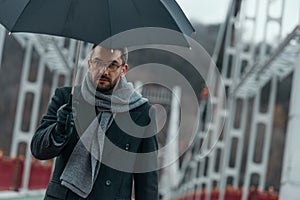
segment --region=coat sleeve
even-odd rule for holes
[[[55,127],[56,127],[57,115],[57,111],[66,101],[62,91],[61,90],[63,89],[57,89],[56,88],[55,93],[51,99],[50,103],[49,103],[47,112],[43,117],[40,124],[35,132],[30,144],[32,155],[36,158],[42,160],[51,159],[59,155],[64,146],[67,141],[62,145],[58,146],[53,144],[52,132]]]
[[[158,198],[158,158],[157,154],[158,146],[156,135],[157,129],[156,125],[155,112],[150,113],[150,125],[146,129],[145,136],[153,135],[151,137],[147,137],[143,139],[140,145],[136,161],[136,165],[137,173],[134,173],[134,178],[135,200],[157,200]],[[142,173],[137,172],[141,171]]]

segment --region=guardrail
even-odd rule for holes
[[[208,193],[205,189],[201,190],[202,191],[197,190],[186,193],[176,198],[173,198],[173,200],[219,200],[220,191],[216,188],[215,188],[208,194]],[[272,187],[271,186],[267,192],[262,192],[259,188],[251,187],[248,196],[247,200],[276,200],[280,199],[278,193],[274,191]],[[234,188],[230,186],[227,186],[224,197],[224,200],[240,200],[242,199],[242,195],[243,189],[241,188]],[[207,195],[211,195],[210,196],[210,198],[206,199]]]
[[[22,157],[16,158],[4,157],[0,155],[0,191],[9,190],[18,191],[21,187],[24,168],[24,158]],[[50,179],[52,171],[52,162],[48,161],[44,162],[32,159],[28,187],[29,190],[44,189],[46,188]]]

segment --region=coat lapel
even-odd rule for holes
[[[125,133],[127,132],[121,129],[123,128],[118,127],[118,123],[117,125],[115,118],[111,126],[108,130],[106,136],[106,140],[109,139],[111,144],[112,142],[113,144],[114,145],[105,146],[105,144],[104,143],[105,153],[107,155],[113,150],[115,146],[119,148],[124,148],[122,147],[123,142],[125,144],[128,139],[128,138],[133,137],[129,135],[131,134]],[[135,123],[138,119],[142,112],[136,111],[132,111],[134,112],[130,112],[131,120]],[[118,113],[117,115],[116,113],[116,118],[119,117],[119,120],[123,120],[121,119],[124,118],[128,117],[128,113]]]

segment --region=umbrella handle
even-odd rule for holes
[[[72,106],[72,104],[73,94],[70,94],[69,97],[68,104],[71,108]]]
[[[72,86],[71,95],[73,95],[74,94],[74,90],[76,77],[78,65],[80,51],[81,41],[79,40],[77,40],[77,43],[76,54],[74,66],[73,73]]]

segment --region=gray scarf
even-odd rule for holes
[[[81,92],[85,101],[94,106],[96,106],[99,112],[98,116],[91,122],[89,126],[84,132],[74,148],[72,153],[60,178],[63,185],[85,199],[89,195],[92,189],[99,172],[104,142],[105,134],[111,124],[116,113],[126,112],[135,108],[143,104],[148,101],[135,91],[131,83],[128,83],[125,77],[119,79],[119,80],[112,95],[107,95],[97,91],[90,78],[89,72],[87,73],[81,87]]]

